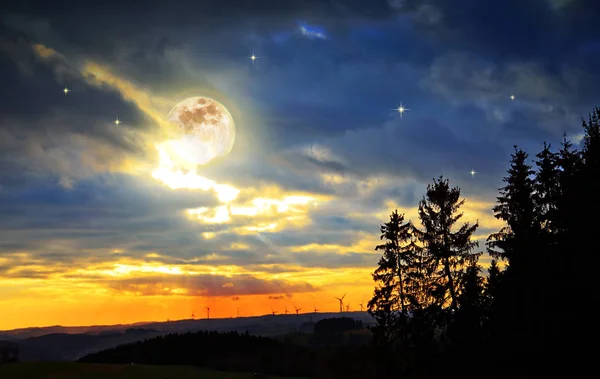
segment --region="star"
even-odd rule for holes
[[[511,95],[510,98],[513,102],[515,100],[515,96],[513,95]]]
[[[249,58],[251,59],[253,63],[254,63],[254,62],[258,57],[253,53]]]
[[[63,91],[65,95],[65,96],[72,90],[69,90],[65,85],[65,89],[64,87]]]
[[[405,111],[411,110],[410,109],[405,107],[401,102],[400,106],[399,106],[395,109],[400,115],[401,117],[401,119]]]
[[[472,169],[470,172],[471,176],[473,177],[477,172],[476,171]]]
[[[113,122],[118,126],[121,122],[118,118],[117,116],[117,119]]]

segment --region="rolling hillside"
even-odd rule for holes
[[[18,342],[20,349],[20,360],[24,362],[37,361],[73,361],[85,355],[127,343],[140,341],[149,338],[170,333],[184,333],[190,331],[216,331],[223,332],[236,331],[242,333],[247,331],[253,335],[268,337],[280,336],[298,332],[312,333],[312,323],[327,318],[338,317],[340,313],[311,313],[296,315],[267,315],[263,316],[219,319],[181,320],[165,322],[150,322],[127,325],[101,326],[82,326],[70,327],[56,326],[37,328],[29,328],[6,331],[0,331],[0,340],[10,340]],[[361,320],[366,325],[373,321],[367,312],[345,312],[343,316]]]

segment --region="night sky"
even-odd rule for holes
[[[212,317],[264,314],[298,306],[304,312],[337,310],[337,297],[347,292],[347,303],[355,311],[371,297],[374,284],[370,275],[378,261],[379,226],[395,208],[415,221],[417,204],[432,179],[443,175],[463,190],[465,221],[479,221],[480,251],[488,234],[503,226],[491,212],[515,143],[535,156],[545,140],[557,146],[564,133],[577,144],[581,138],[581,120],[599,103],[600,73],[600,2],[593,0],[402,0],[108,1],[20,1],[3,1],[0,28],[0,329],[48,325],[86,325],[189,318],[193,311],[200,318],[209,303]],[[190,96],[206,96],[223,103],[235,120],[235,143],[230,154],[160,181],[153,173],[164,163],[157,145],[164,141],[170,108]],[[224,200],[223,188],[238,194]]]

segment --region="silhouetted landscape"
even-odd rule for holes
[[[166,322],[139,323],[134,325],[101,326],[79,327],[55,327],[19,329],[12,331],[0,331],[0,340],[14,341],[19,343],[20,350],[19,355],[20,362],[41,361],[72,361],[80,358],[84,355],[130,342],[135,342],[149,338],[174,333],[184,333],[204,330],[222,332],[236,331],[241,333],[248,332],[253,335],[262,336],[281,337],[295,332],[312,333],[315,322],[328,318],[336,317],[338,313],[311,313],[296,315],[269,315],[263,316],[221,319],[177,320]],[[367,312],[348,312],[344,314],[368,325],[374,321]]]
[[[137,0],[0,1],[0,379],[579,379],[593,376],[600,213],[600,0]]]
[[[600,190],[600,107],[595,109],[583,125],[585,134],[581,151],[575,150],[566,138],[556,151],[547,143],[535,156],[534,167],[529,163],[528,154],[516,146],[494,210],[496,217],[504,221],[507,226],[487,237],[485,253],[472,238],[479,224],[460,223],[462,200],[458,189],[442,177],[435,179],[418,205],[419,220],[407,220],[395,210],[381,227],[381,244],[375,248],[383,253],[373,276],[375,287],[373,298],[368,302],[368,312],[376,322],[366,329],[361,319],[317,314],[266,316],[251,319],[193,320],[164,323],[151,323],[122,331],[97,329],[94,334],[48,334],[25,338],[19,342],[25,354],[35,354],[36,341],[43,341],[47,347],[55,346],[56,356],[44,357],[59,360],[84,354],[78,361],[84,363],[195,366],[224,371],[254,372],[263,374],[323,378],[378,378],[396,375],[407,378],[438,377],[454,365],[460,365],[462,377],[510,377],[527,378],[559,372],[576,373],[582,338],[587,332],[584,304],[592,284],[591,275],[582,275],[582,267],[595,263],[595,223],[585,217],[600,212],[600,202],[596,198]],[[190,326],[202,322],[209,331],[164,334],[169,330]],[[484,253],[494,258],[485,276],[477,262]],[[115,347],[85,355],[85,350],[118,343]],[[5,332],[3,336],[28,336],[27,331]],[[234,325],[246,331],[222,331]]]

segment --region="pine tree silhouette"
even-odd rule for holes
[[[373,279],[377,284],[373,297],[367,304],[368,311],[376,321],[376,326],[372,329],[376,339],[381,343],[387,344],[395,338],[398,332],[399,312],[405,317],[407,301],[405,294],[405,288],[406,272],[409,268],[411,251],[406,248],[406,242],[411,238],[411,223],[404,223],[404,216],[395,211],[390,215],[390,221],[380,226],[381,238],[386,243],[376,246],[375,250],[384,250],[377,267],[372,275]]]
[[[449,294],[450,309],[457,311],[459,306],[458,297],[458,287],[463,276],[465,267],[477,261],[480,254],[471,252],[479,244],[470,240],[478,227],[478,223],[471,225],[467,222],[454,232],[453,228],[462,215],[459,211],[464,202],[460,197],[460,191],[458,187],[451,188],[447,179],[440,177],[427,187],[426,194],[419,204],[419,217],[424,230],[415,229],[415,233],[433,258],[439,265],[437,272],[436,291],[439,306],[446,306]]]

